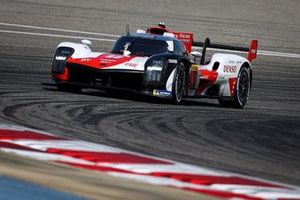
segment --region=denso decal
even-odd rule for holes
[[[229,65],[225,65],[223,69],[224,72],[227,73],[236,73],[237,67],[238,66],[232,65],[233,66]]]

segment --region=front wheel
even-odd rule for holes
[[[219,102],[221,106],[228,107],[242,108],[246,105],[250,92],[251,83],[250,82],[250,75],[249,71],[246,67],[242,67],[239,72],[237,79],[236,85],[234,93],[234,96],[233,100],[221,99],[219,99]]]
[[[174,102],[178,104],[179,103],[180,103],[184,95],[186,83],[186,75],[185,68],[183,63],[178,63],[180,64],[176,67],[173,81],[172,86],[172,97]]]

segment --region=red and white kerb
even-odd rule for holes
[[[10,152],[36,159],[58,162],[75,167],[90,170],[101,171],[114,176],[127,178],[158,185],[168,186],[200,193],[228,199],[236,199],[259,200],[263,199],[292,200],[300,199],[300,188],[298,187],[269,181],[233,173],[211,169],[164,159],[128,151],[104,145],[83,141],[66,138],[35,130],[21,127],[0,124],[0,149],[6,152]]]

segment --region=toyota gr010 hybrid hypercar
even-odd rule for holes
[[[62,42],[58,45],[53,58],[52,71],[52,75],[53,83],[47,85],[55,85],[60,90],[79,91],[84,88],[94,88],[103,89],[116,88],[133,90],[144,94],[172,99],[178,104],[183,98],[196,97],[202,97],[217,98],[222,106],[226,106],[242,108],[247,102],[250,92],[252,81],[252,75],[251,62],[256,56],[257,44],[257,40],[252,40],[250,48],[232,46],[217,44],[211,44],[208,38],[203,42],[193,42],[193,33],[183,32],[174,32],[167,30],[164,26],[160,25],[156,27],[152,27],[145,31],[138,30],[137,33],[128,33],[117,40],[114,45],[110,53],[103,53],[93,52],[87,44],[88,40],[81,43]],[[206,48],[233,49],[231,50],[247,51],[249,55],[247,59],[238,55],[223,53],[214,53],[209,61],[205,60]],[[192,46],[202,46],[202,53],[198,52],[191,52]],[[199,57],[200,62],[196,63],[192,56]]]

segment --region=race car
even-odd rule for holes
[[[218,98],[220,105],[239,108],[243,108],[247,102],[250,92],[252,81],[252,74],[251,61],[256,58],[257,46],[258,40],[252,40],[250,47],[241,47],[218,44],[212,44],[208,38],[203,42],[197,42],[193,41],[193,33],[185,32],[175,32],[168,30],[164,24],[158,24],[160,25],[148,28],[147,31],[139,30],[135,33],[130,33],[128,30],[126,35],[120,37],[115,43],[111,51],[107,53],[93,52],[89,46],[91,45],[90,41],[84,40],[80,43],[63,42],[58,45],[53,58],[52,70],[52,83],[46,85],[52,85],[63,91],[80,91],[84,88],[109,89],[116,88],[130,90],[143,94],[172,99],[176,104],[180,103],[184,98],[199,98],[203,97]],[[227,49],[239,51],[247,51],[248,55],[247,59],[241,56],[227,53],[214,53],[209,61],[206,57],[206,48]],[[198,52],[192,52],[193,46],[197,46],[202,47],[202,53]]]

